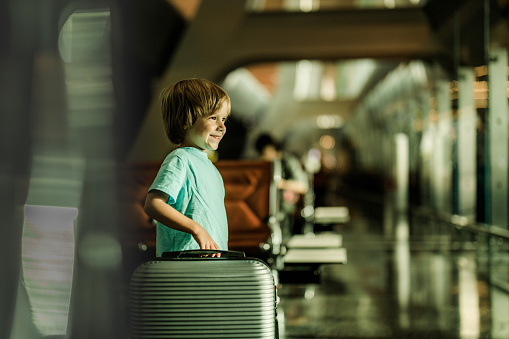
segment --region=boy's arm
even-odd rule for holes
[[[169,195],[157,190],[153,190],[148,193],[145,203],[144,210],[149,216],[166,226],[176,230],[191,234],[199,245],[201,249],[215,249],[219,250],[219,247],[212,238],[202,226],[193,220],[187,217],[166,203]]]

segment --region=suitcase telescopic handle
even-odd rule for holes
[[[212,254],[217,254],[217,253],[221,254],[220,258],[240,258],[245,257],[245,253],[240,251],[236,251],[214,250],[204,250],[200,249],[198,250],[187,250],[181,251],[163,252],[161,257],[170,258],[195,258],[199,257],[208,256]]]

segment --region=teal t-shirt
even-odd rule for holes
[[[209,159],[206,152],[192,147],[182,147],[170,152],[163,162],[154,181],[148,191],[159,190],[169,195],[167,203],[178,211],[200,224],[214,240],[221,250],[228,250],[228,227],[224,202],[225,193],[223,180],[218,170]],[[156,250],[158,257],[164,252],[194,249],[199,249],[199,245],[190,234],[173,229],[157,222],[156,245]]]

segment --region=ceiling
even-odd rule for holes
[[[462,25],[477,27],[476,7],[463,6],[464,3],[477,3],[469,0],[452,0],[445,3],[438,0],[246,0],[245,8],[242,1],[168,0],[187,21],[189,26],[178,51],[158,83],[162,86],[190,75],[203,76],[221,83],[232,99],[232,112],[246,130],[247,141],[243,156],[255,156],[251,146],[256,135],[262,131],[269,131],[282,140],[297,135],[292,142],[295,148],[306,149],[324,128],[323,121],[329,121],[325,129],[336,128],[347,122],[358,101],[369,90],[401,62],[410,61],[414,58],[427,58],[445,53],[445,60],[451,60],[451,49],[442,47],[451,45],[451,21],[454,13],[460,11],[465,21]],[[153,100],[130,157],[134,162],[158,159],[168,151],[167,143],[159,130],[157,108]],[[476,63],[476,54],[467,52],[478,50],[478,45],[465,46],[464,61]],[[220,16],[228,16],[230,20],[218,21]],[[507,1],[497,0],[506,9]],[[284,12],[296,14],[285,17]],[[311,16],[318,11],[321,16]]]

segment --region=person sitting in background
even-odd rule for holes
[[[287,151],[283,151],[281,145],[273,139],[271,135],[264,133],[256,138],[255,147],[259,155],[260,159],[268,161],[280,160],[282,169],[281,178],[278,183],[278,188],[282,191],[281,208],[285,215],[285,221],[283,224],[283,235],[287,235],[288,231],[292,234],[301,233],[297,228],[302,227],[295,223],[295,216],[297,213],[297,206],[301,198],[309,189],[309,182],[308,177],[302,166],[300,160],[292,153]]]

